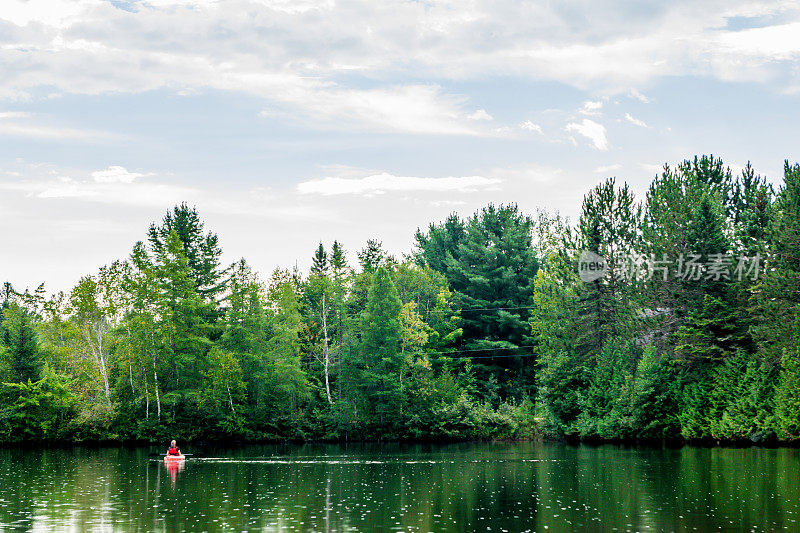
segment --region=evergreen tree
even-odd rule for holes
[[[172,231],[167,237],[166,246],[157,253],[154,264],[154,273],[159,291],[158,309],[160,318],[160,326],[164,341],[162,348],[171,362],[172,388],[176,390],[194,386],[202,380],[202,359],[211,345],[204,319],[204,305],[193,283],[192,270],[185,254],[183,244],[176,232]]]
[[[598,354],[608,339],[631,334],[636,302],[631,273],[624,257],[636,254],[636,246],[639,240],[640,210],[627,184],[617,188],[614,178],[610,178],[599,185],[584,197],[582,210],[578,225],[581,245],[584,250],[597,254],[605,259],[607,267],[606,275],[580,286],[578,293],[582,319],[587,324],[578,330],[589,333],[579,341],[579,350],[584,353]]]
[[[773,212],[773,221],[771,227],[771,251],[766,258],[768,266],[754,289],[755,312],[757,316],[757,323],[754,329],[761,349],[768,359],[779,362],[786,352],[791,353],[795,347],[796,332],[800,327],[800,164],[790,165],[786,161],[784,169],[784,184],[778,193]]]
[[[675,351],[680,360],[688,363],[688,368],[692,368],[697,365],[712,364],[718,363],[743,345],[747,345],[749,338],[748,331],[737,318],[738,310],[729,306],[719,298],[706,293],[699,308],[690,312],[685,322],[675,335]]]
[[[303,328],[298,296],[291,282],[284,281],[270,287],[275,298],[274,303],[276,310],[270,321],[272,335],[267,344],[267,394],[271,394],[271,405],[277,407],[278,414],[289,417],[287,421],[295,421],[301,406],[310,398],[308,381],[301,363],[301,348],[300,333]]]
[[[439,224],[430,223],[427,233],[417,229],[415,236],[417,247],[414,256],[419,265],[426,265],[438,272],[446,273],[451,262],[460,255],[459,246],[465,243],[467,238],[467,225],[455,214],[451,214],[443,223]]]
[[[18,304],[13,303],[9,305],[5,303],[0,313],[3,319],[0,323],[0,341],[5,350],[4,361],[9,371],[9,381],[18,382],[38,381],[41,377],[43,361],[32,317],[29,312]]]
[[[230,293],[227,299],[228,303],[224,333],[216,344],[223,350],[232,352],[238,360],[249,396],[255,408],[262,408],[264,404],[263,386],[264,370],[264,352],[268,337],[267,322],[264,306],[262,284],[243,259],[234,265],[228,285]]]
[[[648,344],[645,348],[637,366],[633,384],[631,412],[633,433],[636,437],[648,439],[674,437],[678,431],[675,415],[677,407],[676,402],[676,378],[666,355],[658,353],[652,344]]]
[[[699,185],[703,191],[709,192],[719,199],[723,208],[723,217],[728,218],[732,216],[735,208],[735,189],[734,180],[730,168],[725,166],[720,158],[715,159],[713,155],[696,156],[691,160],[685,160],[677,166],[679,172]]]
[[[348,267],[345,255],[345,252],[341,245],[338,241],[334,240],[330,256],[330,266],[334,277],[339,276],[343,276]]]
[[[533,383],[533,363],[522,358],[515,359],[508,356],[530,353],[531,337],[528,321],[533,300],[534,280],[539,264],[532,245],[532,220],[521,213],[516,205],[502,206],[489,205],[464,223],[454,216],[449,217],[442,225],[430,225],[428,233],[417,232],[417,261],[443,273],[463,309],[461,322],[463,348],[480,357],[475,364],[479,380],[487,385],[484,389],[485,397],[492,396],[489,385],[493,381],[500,384],[503,396],[521,397],[531,392]]]
[[[329,267],[328,256],[321,241],[312,259],[311,273],[318,275],[327,275]]]
[[[222,252],[219,246],[217,235],[210,232],[204,233],[204,224],[195,208],[190,208],[187,203],[182,203],[166,213],[160,225],[151,224],[148,233],[149,244],[156,255],[165,253],[169,245],[169,237],[173,232],[177,235],[183,246],[183,250],[187,260],[195,290],[208,303],[216,304],[219,297],[224,289],[223,272],[220,266],[220,257]]]
[[[580,435],[586,437],[617,438],[630,436],[630,385],[632,378],[631,363],[635,358],[632,344],[613,338],[607,340],[600,353],[593,360],[588,385],[581,395],[579,401],[581,413],[576,422],[576,429]]]
[[[775,402],[776,428],[780,437],[785,438],[796,439],[800,437],[800,343],[800,333],[794,336],[795,348],[786,348],[781,359],[781,371],[776,390]]]
[[[768,184],[765,178],[756,174],[749,161],[734,185],[733,201],[734,209],[732,220],[734,229],[735,251],[740,255],[754,256],[757,254],[766,255],[769,238],[769,232],[773,199],[774,194],[772,186]]]
[[[383,250],[381,241],[373,239],[369,239],[365,247],[360,251],[358,253],[359,262],[363,272],[367,272],[371,273],[376,271],[379,266],[382,265],[387,258],[387,253]]]
[[[378,267],[373,277],[367,300],[367,304],[360,321],[363,388],[370,411],[376,415],[379,426],[389,422],[397,422],[396,416],[400,411],[401,403],[399,374],[402,363],[401,345],[402,333],[399,317],[402,305],[395,287],[387,270],[382,267]]]

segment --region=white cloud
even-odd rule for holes
[[[106,169],[92,172],[91,175],[97,183],[124,183],[129,184],[141,177],[153,175],[134,172],[130,172],[122,166],[110,166]]]
[[[721,53],[745,54],[757,58],[769,58],[773,61],[792,60],[800,56],[800,21],[791,23],[757,28],[746,29],[741,31],[720,33],[716,42],[722,47]]]
[[[625,119],[629,122],[635,125],[640,127],[647,128],[649,127],[645,122],[632,116],[628,113],[625,114]]]
[[[188,186],[174,178],[149,172],[131,172],[121,166],[111,166],[103,170],[89,171],[62,168],[51,164],[18,162],[20,171],[6,171],[6,175],[14,177],[0,179],[0,198],[8,199],[16,192],[22,198],[49,202],[68,203],[80,202],[117,208],[128,207],[134,208],[161,209],[186,201],[191,204],[203,205],[205,211],[233,216],[246,216],[262,218],[313,219],[322,216],[331,216],[321,207],[311,207],[298,202],[293,203],[265,187],[257,186],[247,190],[229,190],[206,186]],[[142,177],[153,177],[142,181]]]
[[[607,173],[612,172],[621,168],[622,168],[622,164],[610,164],[612,165],[600,166],[596,168],[595,168],[594,172],[597,173]]]
[[[260,80],[254,80],[250,90],[274,99],[277,105],[283,104],[301,112],[296,118],[304,117],[318,127],[361,129],[429,135],[477,135],[492,136],[493,132],[478,125],[476,121],[491,120],[491,116],[482,109],[468,114],[463,110],[467,98],[445,94],[438,85],[405,85],[365,90],[344,88],[336,84],[322,84],[315,81],[299,80],[283,80],[279,82],[267,78]],[[263,118],[278,114],[276,110],[266,109],[259,113]],[[264,84],[261,88],[256,85],[260,82]]]
[[[470,114],[466,115],[466,118],[473,120],[481,120],[490,121],[494,118],[487,112],[483,109],[479,109],[474,112]]]
[[[541,184],[554,182],[562,177],[564,172],[562,168],[555,168],[538,164],[531,163],[507,167],[495,168],[486,173],[487,176],[509,182],[514,182],[517,186],[525,184]]]
[[[628,93],[630,97],[640,101],[641,102],[646,104],[651,102],[651,100],[645,95],[640,92],[637,89],[633,88]]]
[[[0,136],[17,137],[22,137],[47,140],[91,142],[114,139],[115,135],[108,133],[64,127],[57,127],[42,125],[4,121],[0,121]],[[8,117],[11,118],[22,118],[20,117]]]
[[[302,182],[297,185],[297,192],[304,195],[315,194],[328,196],[333,195],[359,195],[380,194],[391,192],[472,192],[493,187],[500,183],[502,179],[479,176],[473,176],[434,178],[397,176],[385,172],[359,178],[328,177]]]
[[[589,139],[597,150],[608,150],[609,146],[606,134],[606,128],[602,125],[589,119],[584,119],[579,123],[575,123],[575,122],[567,124],[566,131],[570,132],[574,132]]]
[[[600,115],[600,111],[603,106],[603,101],[586,101],[580,111],[580,113],[591,116],[595,116]]]
[[[800,59],[800,17],[788,2],[775,4],[743,0],[666,3],[643,9],[613,5],[618,17],[603,17],[612,8],[605,2],[584,3],[580,7],[583,18],[594,21],[591,26],[577,23],[573,11],[558,3],[498,2],[369,2],[363,0],[345,3],[279,0],[153,0],[136,4],[135,12],[121,10],[105,0],[7,0],[0,16],[7,26],[0,49],[5,71],[0,83],[0,98],[25,97],[40,87],[60,93],[94,94],[114,92],[133,93],[166,88],[176,94],[188,94],[208,88],[252,94],[309,120],[326,122],[329,126],[425,134],[496,135],[480,125],[490,115],[469,105],[468,97],[447,92],[448,81],[462,82],[494,76],[554,81],[600,93],[626,92],[644,102],[649,99],[630,86],[645,87],[661,77],[701,75],[726,80],[754,80],[780,91],[797,85],[795,73]],[[729,19],[743,16],[776,18],[782,24],[741,30],[728,29]],[[442,86],[396,82],[403,79],[436,79]],[[597,102],[588,102],[583,113],[598,113]]]
[[[0,112],[0,119],[9,119],[22,118],[26,118],[30,116],[30,114],[26,112]]]
[[[59,176],[53,181],[44,183],[42,189],[35,195],[39,198],[85,198],[99,195],[99,191],[95,190],[90,187],[86,187],[83,183],[75,181],[70,176]]]
[[[543,134],[542,128],[538,125],[529,120],[527,120],[519,124],[519,126],[521,129],[542,134]]]
[[[166,182],[135,182],[134,179],[145,174],[130,173],[135,177],[128,175],[123,167],[111,167],[106,170],[88,173],[74,172],[47,165],[30,165],[19,179],[0,182],[0,190],[19,191],[30,197],[45,199],[80,199],[93,202],[123,206],[161,206],[179,202],[191,197],[197,197],[198,190]]]
[[[438,200],[436,201],[431,201],[430,204],[437,207],[446,206],[455,206],[466,205],[466,201],[450,200]]]
[[[63,28],[85,16],[88,10],[101,3],[100,0],[51,1],[47,2],[40,0],[4,0],[1,18],[20,26],[25,26],[31,23],[38,23],[57,28]]]

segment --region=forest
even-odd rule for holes
[[[416,230],[413,249],[399,258],[385,252],[378,235],[348,260],[344,242],[319,243],[309,272],[278,268],[262,279],[244,260],[222,264],[222,245],[192,205],[176,205],[144,231],[127,256],[86,275],[68,292],[16,288],[6,281],[0,299],[0,442],[185,441],[551,439],[612,441],[673,440],[692,442],[791,442],[800,438],[800,165],[785,162],[783,180],[773,184],[748,165],[738,174],[712,155],[665,166],[639,199],[628,185],[610,177],[586,193],[576,222],[551,212],[523,213],[516,204],[488,205],[464,219],[456,213]],[[587,251],[604,260],[602,276],[586,279],[582,267]]]

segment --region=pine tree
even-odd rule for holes
[[[584,437],[616,438],[629,437],[630,425],[629,387],[632,377],[631,362],[635,357],[631,354],[634,350],[632,343],[613,338],[607,340],[601,351],[593,360],[589,375],[588,385],[579,397],[581,412],[575,425],[579,434]]]
[[[40,380],[43,363],[38,340],[31,315],[28,311],[16,303],[2,305],[0,326],[0,342],[5,349],[5,362],[10,371],[10,381],[25,383],[29,381],[34,382]]]
[[[692,160],[684,160],[678,167],[678,171],[688,179],[697,184],[701,190],[712,194],[718,198],[722,206],[722,216],[727,219],[733,216],[733,212],[735,208],[735,181],[729,167],[725,166],[720,158],[716,158],[712,155],[695,156]]]
[[[364,249],[363,249],[357,253],[362,271],[371,273],[376,271],[378,267],[382,265],[387,258],[387,253],[383,250],[381,241],[373,239],[369,239]]]
[[[277,406],[280,414],[289,415],[291,421],[295,419],[300,406],[304,404],[310,397],[308,381],[301,362],[301,348],[300,333],[303,327],[298,296],[291,282],[283,281],[270,289],[275,296],[274,303],[277,309],[270,322],[272,335],[267,344],[267,382],[268,390],[265,394],[272,394],[273,405]]]
[[[800,327],[800,164],[790,165],[786,161],[784,171],[784,185],[779,192],[773,210],[773,221],[771,227],[771,252],[766,259],[768,266],[754,289],[755,312],[757,316],[757,324],[754,328],[761,350],[767,358],[773,361],[779,361],[787,351],[791,353],[795,347],[796,332]]]
[[[716,297],[723,297],[727,282],[695,280],[706,276],[701,266],[709,262],[709,254],[724,254],[730,250],[728,239],[729,216],[734,208],[732,198],[733,180],[729,169],[711,155],[684,161],[674,169],[665,164],[663,171],[652,183],[647,193],[642,228],[645,252],[656,258],[672,262],[667,278],[656,277],[649,283],[642,286],[642,297],[647,308],[657,310],[659,318],[652,330],[652,336],[662,349],[670,349],[669,339],[683,323],[690,312],[702,306],[703,297],[709,288]]]
[[[776,428],[780,437],[787,439],[795,439],[800,438],[800,342],[800,334],[796,334],[794,338],[795,346],[791,348],[785,348],[781,360],[781,373],[776,389],[775,402]]]
[[[345,252],[340,243],[336,240],[334,240],[330,256],[330,266],[334,277],[339,276],[343,276],[348,267],[345,255]]]
[[[467,224],[455,214],[451,214],[443,223],[439,224],[430,223],[427,233],[417,229],[415,237],[417,247],[414,257],[418,264],[422,266],[427,266],[439,272],[446,273],[455,258],[459,257],[460,253],[459,249],[460,245],[465,243],[467,238]]]
[[[769,238],[769,230],[774,192],[772,186],[766,182],[766,178],[756,174],[749,161],[734,185],[733,199],[734,207],[732,222],[734,229],[735,247],[736,255],[746,255],[751,257],[757,254],[766,255]]]
[[[624,257],[635,253],[639,237],[640,211],[627,184],[617,188],[615,181],[612,177],[600,184],[584,197],[582,210],[578,225],[581,245],[584,250],[597,254],[606,260],[607,273],[602,277],[579,286],[578,292],[581,315],[586,324],[579,331],[587,335],[580,340],[579,350],[583,353],[599,354],[608,339],[630,334],[636,299],[630,273],[625,273],[626,265],[622,262]]]
[[[395,287],[387,270],[379,266],[374,274],[372,284],[369,290],[367,304],[360,321],[363,389],[371,411],[375,413],[379,426],[395,421],[395,415],[400,412],[401,401],[399,375],[402,363],[401,343],[402,333],[399,317],[402,305]]]
[[[230,293],[227,299],[228,304],[225,320],[225,330],[217,344],[222,349],[234,353],[239,360],[249,397],[256,408],[263,407],[264,352],[268,336],[267,323],[264,307],[262,284],[243,259],[234,266],[228,283]]]
[[[162,349],[171,363],[171,387],[175,390],[196,386],[203,379],[202,370],[202,360],[212,344],[208,336],[208,327],[205,321],[207,309],[196,290],[193,280],[192,271],[184,251],[183,244],[176,231],[171,231],[167,238],[165,246],[157,253],[154,263],[154,274],[159,292],[158,299],[159,327],[163,341]]]
[[[321,241],[312,259],[311,273],[318,275],[327,275],[329,267],[328,256]]]
[[[676,406],[676,377],[671,370],[670,364],[666,355],[658,353],[652,344],[648,344],[644,349],[643,353],[637,365],[633,386],[633,393],[631,409],[633,434],[637,437],[647,439],[675,437],[678,430],[675,418]]]
[[[528,321],[533,300],[534,281],[539,265],[532,243],[532,220],[521,213],[516,205],[502,206],[489,205],[465,222],[452,215],[443,224],[430,226],[428,233],[417,232],[416,261],[444,274],[463,310],[461,322],[463,348],[480,357],[474,365],[481,383],[490,383],[490,377],[500,384],[502,395],[519,398],[530,393],[533,387],[533,365],[523,358],[515,359],[508,356],[529,353],[532,341]],[[492,393],[486,388],[483,394],[488,398]]]
[[[217,235],[210,232],[204,233],[204,224],[195,208],[190,208],[186,203],[182,203],[166,213],[160,225],[151,224],[148,233],[149,244],[156,255],[164,253],[167,249],[170,233],[175,232],[182,244],[196,292],[208,303],[213,303],[215,308],[218,299],[224,289],[223,272],[220,266],[220,257],[222,252],[219,246]]]

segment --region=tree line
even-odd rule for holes
[[[414,249],[400,259],[387,254],[379,240],[368,240],[352,266],[342,243],[318,244],[309,273],[277,268],[265,281],[243,260],[224,266],[218,236],[207,230],[197,210],[185,204],[173,207],[134,245],[129,256],[80,279],[72,290],[48,295],[43,286],[18,292],[7,282],[0,297],[0,441],[43,440],[219,440],[324,439],[331,440],[513,438],[647,439],[790,440],[800,435],[800,168],[785,163],[783,183],[775,188],[748,165],[738,176],[711,155],[664,167],[641,200],[626,185],[609,178],[587,193],[575,224],[555,213],[523,214],[516,205],[489,205],[465,219],[455,214],[416,232]],[[605,260],[605,275],[587,281],[581,275],[581,256],[588,251]],[[736,257],[751,261],[745,276]],[[682,274],[666,268],[673,258]]]

